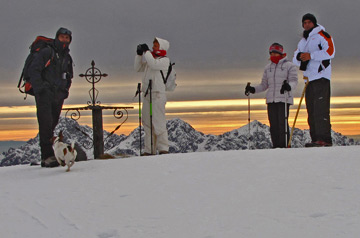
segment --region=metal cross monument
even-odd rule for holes
[[[97,101],[96,102],[99,92],[95,87],[95,84],[99,82],[103,77],[107,77],[107,74],[102,74],[100,70],[95,67],[95,61],[91,61],[91,67],[84,74],[80,74],[79,77],[84,77],[88,82],[92,84],[92,88],[89,90],[89,94],[91,101],[87,102],[88,106],[76,108],[63,108],[64,111],[66,111],[65,118],[69,111],[75,111],[70,115],[73,120],[80,120],[80,110],[91,110],[92,112],[93,135],[91,147],[83,146],[89,149],[94,148],[94,159],[100,158],[104,153],[103,123],[102,116],[102,110],[110,109],[114,110],[113,114],[116,119],[120,119],[123,118],[124,114],[122,110],[126,112],[126,117],[124,121],[119,125],[109,134],[111,135],[120,128],[122,124],[126,121],[128,117],[128,113],[127,109],[133,109],[133,107],[120,107],[104,106],[100,106],[101,102]]]

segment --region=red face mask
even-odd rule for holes
[[[286,56],[286,54],[281,55],[271,56],[270,55],[270,59],[273,63],[278,64],[280,60]]]
[[[154,58],[158,57],[162,57],[166,56],[167,52],[164,50],[156,50],[158,51],[153,51],[151,52]]]

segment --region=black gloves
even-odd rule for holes
[[[149,50],[149,48],[147,44],[143,44],[141,45],[142,47],[143,52],[145,52]]]
[[[145,52],[149,50],[149,48],[147,44],[139,44],[137,47],[137,55],[141,55]]]
[[[137,54],[137,55],[141,56],[143,53],[142,46],[140,43],[137,47],[137,52],[136,50]]]
[[[288,92],[291,91],[291,87],[287,81],[285,79],[284,81],[280,91],[281,95],[282,93],[283,95],[286,90]]]
[[[300,61],[301,61],[300,55],[301,57],[302,52],[299,52],[296,57],[297,60]]]
[[[251,93],[254,94],[255,92],[255,88],[251,86],[250,87],[250,83],[248,83],[245,89],[245,95],[248,96],[250,92]]]
[[[303,52],[299,52],[296,57],[297,60],[301,62],[300,65],[299,70],[304,71],[306,71],[308,63],[310,62],[308,61],[301,61],[300,57]]]

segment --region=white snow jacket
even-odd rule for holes
[[[291,92],[285,92],[287,95],[287,104],[293,104],[293,92],[294,92],[298,82],[297,70],[295,65],[285,57],[280,60],[278,64],[272,62],[266,65],[263,75],[262,79],[261,84],[254,86],[255,90],[255,93],[259,93],[267,90],[266,99],[266,103],[270,103],[285,102],[285,94],[281,94],[280,91],[284,81],[286,79],[291,87]]]
[[[165,85],[160,71],[161,69],[166,76],[170,61],[168,57],[162,57],[154,58],[150,51],[148,51],[141,56],[137,55],[136,54],[134,67],[137,72],[145,72],[142,81],[142,91],[145,92],[148,87],[150,78],[152,81],[152,91],[155,92],[165,93]],[[168,51],[169,47],[169,42],[163,39],[156,37],[157,41],[158,41],[160,46],[160,50],[164,50]]]
[[[299,66],[301,62],[297,58],[298,53],[302,52],[306,52],[311,54],[311,59],[308,64],[306,70],[303,74],[306,77],[311,81],[322,78],[327,78],[325,79],[331,80],[331,60],[335,55],[335,48],[334,43],[332,38],[329,34],[325,32],[325,27],[319,25],[310,32],[308,39],[302,38],[298,44],[298,47],[294,54],[293,63]]]

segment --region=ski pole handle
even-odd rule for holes
[[[139,94],[141,91],[141,83],[138,83],[137,90]]]
[[[250,87],[250,82],[248,82],[246,88],[249,87]],[[248,96],[251,94],[248,92],[246,92],[245,95]]]
[[[141,93],[141,83],[139,83],[138,82],[137,89],[136,93],[134,97],[135,97],[139,94]]]

